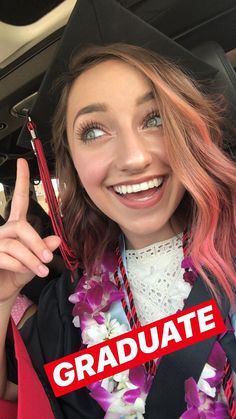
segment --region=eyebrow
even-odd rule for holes
[[[76,113],[73,123],[73,127],[74,127],[76,120],[82,115],[97,112],[106,112],[108,108],[105,104],[101,103],[93,103],[95,104],[91,104],[82,108]]]
[[[137,99],[136,104],[139,105],[143,104],[151,100],[155,99],[155,97],[153,91],[149,91],[149,92],[144,94],[144,95]]]
[[[107,105],[103,103],[93,103],[95,104],[91,104],[82,108],[76,113],[73,123],[73,127],[74,127],[76,120],[82,115],[83,115],[96,112],[106,112],[108,109]],[[138,106],[143,104],[149,101],[154,99],[154,95],[153,91],[148,91],[150,92],[146,93],[140,97],[136,100],[136,105]]]

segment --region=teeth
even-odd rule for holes
[[[160,186],[163,182],[164,178],[163,177],[161,178],[155,178],[152,180],[145,182],[139,183],[141,184],[125,185],[115,186],[113,187],[115,191],[116,192],[124,195],[128,193],[133,193],[150,189]]]
[[[141,189],[142,191],[150,189],[149,188],[148,182],[144,182],[140,184]]]
[[[132,192],[138,192],[139,190],[139,185],[138,184],[134,184],[131,189],[134,191]]]

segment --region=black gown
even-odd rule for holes
[[[39,301],[38,312],[28,320],[20,331],[29,353],[35,369],[44,387],[49,399],[56,419],[97,419],[104,418],[105,413],[97,403],[90,396],[87,388],[83,388],[58,398],[54,396],[43,368],[44,364],[70,354],[79,350],[81,343],[80,329],[74,327],[72,313],[73,305],[68,300],[69,295],[73,293],[78,280],[71,282],[69,272],[64,272],[59,279],[51,281],[43,291]],[[186,409],[184,397],[184,380],[192,376],[197,382],[216,337],[213,337],[163,357],[160,363],[149,394],[146,401],[146,408],[145,419],[178,419]],[[188,308],[206,300],[212,298],[202,281],[199,277],[195,283],[185,304],[184,308]],[[221,342],[230,360],[232,366],[236,370],[236,341],[232,332],[229,337],[227,334]],[[222,297],[222,306],[221,311],[224,318],[228,315],[229,305],[226,299]]]

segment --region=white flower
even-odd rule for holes
[[[114,375],[113,378],[118,384],[117,388],[118,390],[127,389],[136,389],[137,387],[130,382],[129,377],[129,370],[124,370],[126,371],[123,371]]]
[[[105,319],[106,319],[105,323],[107,330],[107,335],[106,339],[110,339],[114,337],[122,334],[128,331],[128,328],[126,324],[120,324],[116,319],[112,319],[111,321],[111,317],[110,313],[104,313]]]
[[[129,369],[125,371],[121,372],[114,375],[110,377],[103,379],[101,383],[101,386],[111,393],[114,391],[118,394],[118,393],[121,394],[119,390],[124,390],[137,389],[138,387],[131,383],[129,379]]]
[[[142,399],[144,398],[139,397],[136,399],[134,404],[126,403],[122,400],[122,398],[123,394],[127,391],[126,389],[121,391],[116,394],[117,397],[115,398],[107,411],[107,413],[114,413],[119,414],[122,418],[129,419],[138,417],[139,419],[143,418],[143,414],[145,413],[145,400]],[[105,418],[107,419],[107,416],[105,416]]]
[[[104,419],[120,419],[122,416],[122,419],[142,419],[144,418],[143,414],[145,413],[145,402],[147,394],[143,394],[139,397],[137,397],[134,403],[129,403],[124,401],[123,397],[127,390],[138,388],[130,382],[129,377],[129,370],[127,370],[116,374],[112,377],[114,382],[118,383],[118,385],[112,393],[113,399],[111,404],[108,409]]]
[[[116,383],[114,379],[113,380],[113,375],[112,377],[108,377],[102,380],[101,385],[101,386],[109,392],[112,393],[116,385]]]
[[[216,394],[216,388],[210,386],[206,379],[214,377],[216,373],[216,369],[207,363],[206,363],[199,379],[198,384],[197,384],[199,389],[207,395],[214,398]]]
[[[122,416],[122,419],[144,419],[144,416],[140,413],[135,413],[135,414]],[[121,416],[119,414],[111,412],[107,412],[104,418],[105,419],[121,419]]]
[[[73,323],[75,327],[80,328],[80,319],[78,315],[76,315],[73,319]]]
[[[86,325],[82,333],[82,337],[83,343],[88,345],[88,347],[109,339],[124,333],[128,331],[127,325],[121,324],[115,319],[111,319],[110,313],[100,313],[104,319],[104,324],[98,324],[93,318],[89,318],[86,322]]]
[[[116,374],[113,376],[116,381],[119,382],[124,382],[129,381],[129,370],[125,370],[125,371],[120,372]]]

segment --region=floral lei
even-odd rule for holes
[[[100,274],[89,277],[85,274],[80,279],[73,294],[69,297],[69,301],[74,304],[73,313],[73,325],[81,329],[83,345],[89,347],[124,333],[130,329],[127,323],[121,324],[117,319],[113,317],[110,311],[112,304],[124,298],[124,292],[117,289],[113,279],[115,260],[112,256],[107,254],[103,261]],[[89,385],[90,396],[95,399],[105,412],[104,419],[143,419],[145,411],[145,402],[153,381],[153,376],[147,373],[143,364],[136,367]],[[225,354],[219,343],[216,342],[200,377],[198,383],[191,377],[185,381],[185,398],[187,405],[187,410],[182,414],[181,419],[208,419],[212,418],[223,419],[227,417],[227,406],[217,400],[222,380],[225,361]],[[185,257],[181,265],[185,270],[184,280],[193,285],[196,275],[190,257]]]

